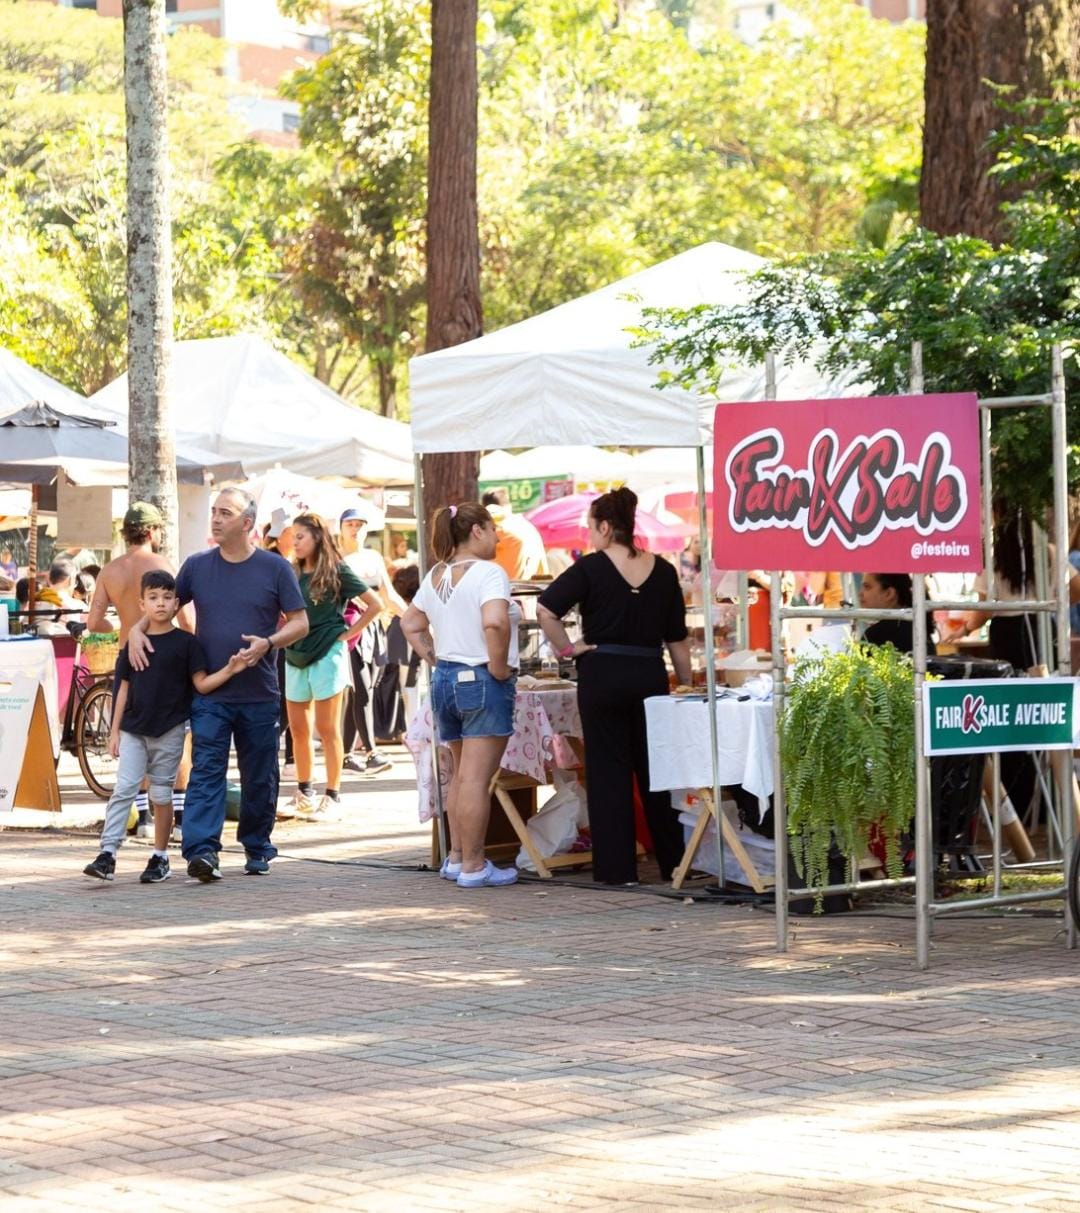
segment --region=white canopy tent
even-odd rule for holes
[[[763,367],[742,367],[726,374],[717,393],[703,396],[676,388],[660,390],[655,386],[661,367],[649,365],[647,348],[634,348],[630,328],[641,325],[643,306],[689,307],[703,303],[734,304],[746,298],[745,275],[767,264],[763,259],[719,243],[707,243],[537,316],[457,346],[416,357],[409,362],[413,446],[418,453],[463,450],[587,444],[632,447],[698,447],[709,438],[715,401],[762,398],[766,376]],[[824,379],[809,363],[777,368],[777,392],[781,398],[804,399],[843,395],[846,385]]]
[[[178,444],[195,444],[240,463],[248,476],[279,465],[291,471],[311,476],[336,476],[378,485],[411,483],[413,474],[410,435],[406,425],[348,404],[334,392],[255,335],[245,335],[177,342],[173,349],[170,386],[173,421]],[[91,405],[116,417],[127,413],[127,378],[124,374],[91,397]]]

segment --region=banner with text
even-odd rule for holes
[[[714,559],[717,567],[729,569],[781,568],[832,571],[918,572],[981,571],[979,440],[977,397],[972,393],[719,404],[715,411],[715,462]]]
[[[926,755],[935,755],[1075,748],[1080,720],[1077,699],[1080,692],[1080,680],[1069,678],[1011,678],[991,680],[930,681],[925,684],[924,743]]]

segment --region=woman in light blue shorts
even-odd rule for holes
[[[279,810],[278,817],[295,816],[333,819],[336,815],[344,754],[341,730],[341,709],[344,690],[349,685],[350,665],[347,642],[365,628],[382,610],[381,599],[345,564],[324,519],[308,512],[294,519],[294,563],[308,615],[309,632],[301,641],[285,650],[285,693],[299,789],[286,812]],[[326,792],[316,803],[313,779],[313,725],[322,742],[326,773]],[[344,607],[355,599],[363,604],[363,612],[350,628],[344,620]]]
[[[490,809],[490,783],[513,731],[520,611],[511,599],[509,577],[493,559],[498,539],[489,511],[476,502],[441,509],[433,519],[432,548],[439,561],[422,583],[402,623],[403,634],[419,655],[432,666],[432,703],[439,742],[449,747],[453,757],[453,772],[446,799],[451,846],[440,874],[467,889],[515,883],[517,868],[497,868],[485,857],[485,839]]]

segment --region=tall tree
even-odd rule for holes
[[[127,258],[129,431],[129,491],[132,499],[152,501],[161,510],[165,523],[165,553],[177,555],[178,502],[175,457],[168,394],[168,380],[173,331],[167,113],[166,30],[165,0],[123,0],[124,60],[127,160]]]
[[[996,103],[996,86],[1011,86],[1018,99],[1052,96],[1057,80],[1075,78],[1080,61],[1080,0],[928,0],[923,165],[920,189],[921,223],[940,235],[967,234],[998,242],[1003,236],[1003,182],[988,173],[994,160],[986,142],[992,131],[1013,120]]]
[[[433,352],[480,336],[483,326],[480,286],[480,251],[477,203],[478,78],[477,73],[477,0],[433,0],[429,113],[427,237],[427,313],[426,352]],[[453,504],[475,497],[478,468],[477,451],[424,456],[425,514],[442,504]]]

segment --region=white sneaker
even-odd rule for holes
[[[459,888],[469,888],[492,887],[510,885],[517,881],[519,873],[517,867],[503,868],[498,868],[489,860],[485,860],[485,867],[475,872],[461,871],[455,880]]]
[[[327,795],[323,795],[313,809],[306,816],[312,820],[332,822],[341,820],[340,803]]]
[[[298,815],[309,816],[315,806],[315,801],[311,796],[298,790],[283,808],[279,805],[276,812],[276,817],[280,820],[292,819]]]
[[[142,839],[152,837],[153,835],[153,824],[149,821],[144,821],[137,824],[135,833],[135,837]]]
[[[296,767],[295,763],[287,763],[283,765],[281,772],[281,780],[286,781],[295,781],[296,777]]]

